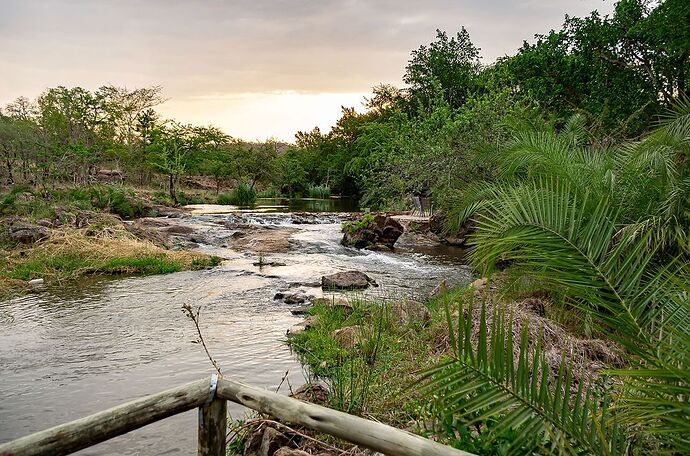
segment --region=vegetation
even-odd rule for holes
[[[365,213],[362,218],[356,221],[347,221],[342,223],[342,231],[351,234],[370,228],[374,226],[374,216],[370,213]]]
[[[60,283],[73,280],[86,275],[141,274],[161,274],[193,269],[203,269],[219,264],[219,258],[197,253],[167,250],[136,238],[128,232],[116,225],[106,223],[102,225],[92,225],[84,229],[67,229],[53,232],[50,238],[32,246],[14,248],[7,251],[0,250],[0,296],[4,296],[22,289],[28,280],[40,278],[52,283]]]
[[[35,219],[61,217],[53,208],[56,201],[81,210],[104,209],[130,219],[146,211],[122,185],[106,187],[93,184],[103,180],[153,186],[173,205],[197,200],[179,189],[186,181],[213,189],[220,204],[251,205],[261,191],[324,198],[333,193],[359,196],[362,206],[378,209],[407,209],[412,195],[431,197],[443,215],[446,232],[470,231],[468,259],[475,270],[500,285],[487,294],[456,292],[428,303],[430,318],[401,323],[396,304],[356,304],[350,315],[333,305],[314,308],[320,323],[289,341],[304,362],[330,383],[332,406],[406,427],[412,420],[440,441],[482,454],[684,454],[690,446],[690,235],[690,3],[682,0],[619,0],[611,16],[566,17],[565,24],[490,65],[482,65],[479,50],[463,27],[454,35],[439,30],[434,41],[413,51],[402,78],[406,88],[378,84],[364,114],[347,107],[331,131],[298,132],[291,147],[271,141],[249,145],[213,129],[160,120],[153,109],[161,100],[159,87],[130,90],[109,86],[90,92],[80,88],[51,87],[34,101],[19,97],[0,114],[0,144],[2,151],[0,215],[16,214]],[[2,286],[39,275],[60,278],[100,272],[163,272],[198,265],[205,260],[157,250],[118,236],[72,238],[68,235],[2,256]],[[526,311],[511,298],[527,294],[539,296],[546,315]],[[354,342],[347,349],[332,331],[348,325]],[[587,354],[594,345],[608,347],[595,369]],[[343,225],[346,232],[367,227],[374,218],[368,213],[359,221]]]

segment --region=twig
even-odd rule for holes
[[[222,376],[221,370],[217,362],[211,355],[205,343],[199,324],[199,318],[201,306],[198,307],[195,314],[190,304],[185,303],[182,307],[183,313],[194,322],[197,332],[199,337],[197,342],[201,343],[205,351],[208,358],[220,376]]]
[[[282,423],[268,419],[264,419],[259,421],[262,425],[268,423],[281,427],[298,436],[314,442],[319,445],[327,449],[335,451],[341,454],[346,454],[349,450],[343,450],[334,446],[328,444],[312,437],[302,433]],[[245,425],[255,424],[256,420],[248,421]]]

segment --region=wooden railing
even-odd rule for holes
[[[470,456],[471,453],[460,451],[393,427],[247,385],[227,378],[213,377],[199,380],[124,404],[119,406],[0,445],[0,456],[49,455],[66,455],[179,413],[199,407],[198,456],[226,456],[227,405],[228,400],[288,422],[332,435],[390,456]]]

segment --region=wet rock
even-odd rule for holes
[[[404,230],[403,226],[395,219],[387,215],[378,214],[374,218],[370,226],[352,232],[346,231],[340,244],[360,249],[377,250],[392,250],[395,243],[402,234]]]
[[[270,266],[275,267],[282,266],[286,266],[286,263],[275,261],[266,262],[264,261],[260,261],[258,262],[254,262],[253,265],[256,266],[263,267]]]
[[[314,315],[307,318],[303,321],[299,323],[288,329],[287,334],[289,336],[298,334],[304,331],[313,327],[318,321],[318,316]]]
[[[337,341],[343,348],[347,349],[351,349],[361,341],[361,335],[360,337],[361,329],[359,326],[349,326],[338,329],[331,333],[331,337]]]
[[[374,280],[364,273],[357,271],[347,271],[324,276],[323,275],[321,285],[323,289],[363,289],[368,288],[370,285],[376,287],[379,285]]]
[[[278,292],[274,295],[273,299],[276,300],[280,300],[284,299],[285,295],[285,293],[283,292]]]
[[[312,307],[308,305],[304,306],[302,306],[296,307],[290,310],[291,314],[296,315],[306,315]]]
[[[16,222],[9,227],[9,237],[14,241],[21,244],[30,244],[48,238],[50,234],[49,230],[44,227],[36,225],[18,222]]]
[[[188,235],[193,233],[194,229],[188,226],[174,225],[172,225],[165,229],[166,232],[171,234],[180,235]]]
[[[273,456],[277,450],[289,444],[290,439],[282,433],[271,427],[265,427],[254,432],[245,442],[244,453],[245,456]]]
[[[314,282],[293,282],[289,284],[290,289],[291,288],[300,287],[312,288],[321,286],[321,282],[317,281],[312,281]]]
[[[305,303],[308,299],[309,298],[305,295],[300,293],[294,293],[290,294],[286,294],[284,298],[283,298],[285,303],[288,304],[301,304]]]

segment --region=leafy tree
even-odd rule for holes
[[[471,41],[468,31],[463,27],[455,36],[449,38],[446,32],[437,29],[437,39],[427,46],[423,45],[413,52],[402,80],[410,86],[410,90],[414,98],[426,105],[432,100],[438,87],[447,103],[454,108],[461,106],[475,89],[475,79],[481,68],[479,61],[479,50]]]

